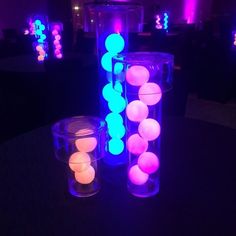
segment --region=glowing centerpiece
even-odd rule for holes
[[[116,55],[127,51],[128,47],[128,34],[130,31],[135,32],[139,32],[142,28],[143,13],[143,9],[140,5],[118,2],[111,2],[107,3],[87,3],[84,8],[85,12],[85,24],[84,29],[88,32],[96,32],[97,40],[97,50],[99,69],[99,88],[101,92],[100,103],[100,116],[107,121],[109,139],[108,141],[107,154],[103,161],[110,165],[117,165],[126,163],[128,159],[125,152],[125,147],[126,131],[124,123],[125,110],[127,103],[124,97],[124,91],[123,84],[118,81],[117,83],[113,83],[112,76],[112,58]],[[118,76],[123,69],[123,64],[118,62],[115,66],[115,72]]]
[[[50,27],[51,31],[51,35],[53,51],[53,56],[57,59],[61,59],[63,58],[62,45],[62,38],[63,24],[59,22],[55,23],[51,23]]]
[[[168,91],[171,87],[172,79],[173,57],[172,55],[164,53],[126,53],[113,57],[113,70],[114,82],[123,82],[125,85],[125,98],[127,102],[126,113],[126,122],[127,138],[126,145],[129,157],[128,176],[128,190],[134,195],[140,197],[148,197],[154,195],[159,192],[160,162],[160,148],[161,126],[161,104],[163,92]],[[120,63],[122,64],[120,73],[116,73],[115,64]]]
[[[72,195],[79,197],[86,197],[96,194],[100,189],[100,169],[101,159],[105,156],[106,140],[106,128],[105,121],[98,118],[81,116],[83,117],[74,117],[60,121],[53,126],[52,129],[54,140],[54,146],[56,157],[65,164],[67,168],[68,176],[69,190]]]

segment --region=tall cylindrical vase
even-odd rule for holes
[[[99,90],[101,91],[100,104],[100,116],[105,119],[108,125],[108,133],[109,137],[107,154],[103,161],[111,165],[117,165],[127,163],[127,158],[125,154],[125,140],[126,132],[124,122],[124,113],[126,105],[127,105],[123,95],[123,87],[121,83],[117,83],[114,88],[112,81],[112,57],[120,53],[126,52],[128,47],[128,32],[137,32],[142,29],[143,13],[143,9],[140,5],[117,2],[112,2],[108,3],[94,3],[85,5],[85,31],[96,31],[97,39],[97,50],[99,69]]]
[[[127,132],[126,148],[129,159],[128,168],[128,188],[129,192],[138,197],[147,197],[152,196],[159,192],[160,178],[160,157],[161,153],[160,144],[161,130],[162,94],[171,88],[172,80],[173,56],[165,53],[148,53],[133,53],[121,54],[113,58],[113,73],[114,83],[123,83],[125,86],[125,95],[127,106],[125,111],[126,115],[125,123]],[[118,72],[116,69],[120,68]]]

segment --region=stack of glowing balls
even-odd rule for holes
[[[37,51],[37,59],[39,62],[43,62],[48,55],[47,53],[48,47],[46,32],[46,28],[45,24],[44,24],[40,21],[42,20],[36,19],[33,24],[34,26],[34,34],[37,41],[34,43],[36,51]]]
[[[109,82],[109,75],[112,71],[112,57],[124,50],[125,44],[124,38],[118,33],[112,33],[106,37],[105,42],[105,46],[106,52],[102,55],[101,62],[102,67],[107,73],[107,79],[108,83],[103,87],[102,93],[103,97],[107,102],[108,108],[111,113],[107,114],[105,119],[107,123],[108,127],[108,133],[111,138],[108,143],[109,148],[109,152],[114,155],[118,155],[122,153],[124,149],[124,143],[122,139],[125,134],[125,127],[123,123],[123,119],[120,113],[124,111],[126,106],[126,102],[122,95],[123,89],[121,83],[116,83],[113,88],[112,82]],[[123,65],[120,63],[118,63],[115,68],[118,74],[123,69]]]
[[[163,14],[158,14],[155,16],[155,20],[156,26],[155,24],[156,29],[161,30],[159,29],[163,29],[167,31],[168,31],[169,23],[169,17],[167,13],[166,12]]]
[[[233,31],[232,35],[233,33],[233,47],[236,47],[236,31]]]
[[[53,51],[54,57],[58,59],[62,59],[63,56],[62,51],[62,46],[61,42],[62,36],[61,34],[62,30],[62,24],[56,23],[52,23],[51,27],[51,31],[53,43]]]
[[[75,147],[76,147],[78,151],[72,154],[69,159],[69,165],[70,169],[74,172],[74,176],[76,181],[81,184],[89,184],[93,182],[95,178],[96,173],[94,167],[90,164],[92,163],[91,156],[92,158],[91,152],[93,152],[97,146],[97,139],[94,137],[89,137],[91,136],[88,137],[80,138],[75,141]],[[81,130],[76,133],[79,135],[83,135],[85,131]],[[90,132],[89,130],[90,135],[92,133],[92,129]],[[89,133],[87,129],[86,133]]]
[[[138,95],[139,100],[130,101],[126,108],[126,114],[129,122],[133,123],[137,130],[132,134],[128,137],[127,144],[127,149],[131,155],[137,156],[137,158],[129,170],[128,177],[132,184],[137,185],[141,185],[145,184],[148,180],[150,175],[156,173],[160,165],[158,156],[152,152],[148,151],[149,147],[149,142],[154,141],[159,137],[161,129],[158,121],[148,116],[150,115],[149,107],[155,105],[160,102],[162,97],[162,93],[161,89],[158,84],[153,82],[149,82],[150,78],[150,73],[148,69],[144,66],[140,65],[134,65],[127,69],[126,76],[126,81],[128,84],[128,86],[135,86],[138,90]]]

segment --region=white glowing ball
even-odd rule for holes
[[[148,174],[152,174],[158,170],[160,165],[160,162],[158,158],[154,153],[150,152],[145,152],[141,154],[138,159],[138,165],[140,169],[144,172]]]
[[[72,154],[69,159],[69,166],[72,171],[78,172],[85,171],[90,166],[91,162],[90,156],[86,153],[82,152],[76,152]]]
[[[146,183],[149,177],[149,175],[143,172],[138,166],[139,165],[135,165],[131,167],[128,174],[129,178],[129,179],[133,184],[138,185],[142,185]]]
[[[154,83],[145,83],[145,84],[141,86],[138,93],[139,97],[139,99],[143,102],[148,105],[154,105],[158,103],[161,99],[162,95],[162,93],[161,89],[158,84]]]
[[[160,134],[161,128],[160,129],[160,125],[156,120],[150,118],[143,120],[139,125],[138,129],[140,136],[149,141],[153,141],[153,140],[157,139]]]
[[[91,166],[89,166],[85,171],[79,172],[75,172],[75,177],[76,181],[80,183],[81,184],[88,184],[92,183],[95,177],[95,171],[93,167]]]
[[[147,151],[148,147],[148,141],[144,139],[137,134],[134,134],[130,136],[127,141],[127,148],[129,152],[135,155],[140,155],[142,153]]]
[[[75,141],[76,148],[81,152],[91,152],[96,148],[97,144],[97,139],[94,137],[89,137],[85,138],[80,138]]]
[[[144,102],[138,100],[134,100],[127,105],[126,110],[126,114],[129,120],[136,122],[140,122],[148,117],[149,111],[147,105],[143,103]]]
[[[146,67],[138,65],[134,66],[132,66],[127,70],[126,75],[126,79],[128,83],[134,86],[141,86],[149,80],[150,76],[150,74]]]

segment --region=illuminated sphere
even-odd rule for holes
[[[121,115],[120,114],[111,112],[111,113],[108,114],[105,119],[108,124],[108,126],[111,125],[123,124],[123,119]]]
[[[126,114],[129,120],[136,122],[140,122],[145,119],[146,119],[149,113],[149,111],[147,105],[143,103],[144,102],[138,100],[134,100],[127,105],[126,110]]]
[[[118,74],[122,72],[124,67],[122,63],[118,62],[116,64],[115,62],[114,69],[114,74]]]
[[[55,45],[59,45],[61,43],[57,40],[54,40],[53,43]]]
[[[62,52],[58,49],[54,49],[56,50],[54,51],[56,55],[60,54]]]
[[[45,25],[41,24],[39,28],[40,30],[44,31],[45,29]]]
[[[132,66],[127,70],[126,75],[126,79],[128,83],[134,86],[141,86],[149,80],[150,76],[150,74],[146,67],[138,65],[134,66]]]
[[[112,98],[108,103],[108,106],[111,111],[116,113],[120,113],[124,110],[126,106],[126,102],[124,98],[122,96],[118,95],[117,95],[113,97]]]
[[[112,72],[112,57],[116,54],[109,52],[108,52],[104,54],[101,59],[101,64],[104,70],[108,72]]]
[[[75,141],[75,144],[77,148],[80,152],[91,152],[96,148],[97,144],[97,139],[94,137],[88,137],[86,138],[80,138]]]
[[[42,40],[45,40],[47,38],[45,34],[42,34],[41,37]]]
[[[53,36],[58,35],[58,31],[57,30],[53,30],[52,33],[52,35],[55,35]]]
[[[123,88],[120,82],[116,82],[114,86],[114,90],[117,92],[122,93],[123,92]]]
[[[114,155],[118,155],[122,153],[124,149],[124,142],[120,139],[114,138],[110,140],[108,144],[110,153]]]
[[[43,61],[44,60],[44,56],[40,55],[39,57],[38,55],[38,61]]]
[[[158,158],[154,153],[150,152],[145,152],[141,154],[138,159],[138,165],[140,169],[144,172],[148,174],[152,174],[158,170],[160,165],[159,159]]]
[[[111,101],[114,96],[118,95],[118,92],[113,89],[112,84],[113,83],[109,83],[104,86],[102,91],[103,97],[106,101]]]
[[[42,46],[38,45],[37,47],[36,45],[36,50],[39,51],[43,50]]]
[[[62,47],[60,44],[56,44],[58,45],[55,45],[55,48],[60,50]]]
[[[134,134],[130,136],[127,141],[127,148],[129,152],[135,155],[140,155],[142,153],[147,151],[148,147],[148,141],[144,139],[137,134]]]
[[[108,133],[112,138],[116,138],[120,139],[124,137],[126,131],[124,125],[122,124],[118,124],[112,123],[114,124],[108,124]]]
[[[105,43],[106,50],[112,53],[116,54],[121,52],[122,51],[123,51],[125,44],[125,42],[123,38],[120,34],[114,34],[116,33],[112,34],[111,34],[106,38]]]
[[[85,170],[90,166],[91,162],[90,156],[87,153],[83,152],[76,152],[72,154],[69,159],[69,166],[71,170],[76,172],[80,172]]]
[[[61,54],[62,53],[58,54],[57,53],[56,58],[60,59],[64,56]]]
[[[161,129],[159,124],[156,120],[149,118],[144,120],[139,124],[138,130],[140,135],[145,139],[149,141],[152,141],[156,139],[160,135],[160,131]]]
[[[41,21],[39,20],[35,20],[34,24],[35,23],[37,25],[41,25]]]
[[[158,84],[154,83],[145,83],[145,84],[141,86],[138,93],[139,95],[139,99],[143,102],[148,105],[154,105],[158,103],[161,99],[162,95],[162,93],[161,89]]]
[[[79,172],[75,172],[75,177],[76,181],[80,183],[81,184],[88,184],[92,183],[95,177],[95,171],[93,167],[91,166],[89,166],[85,171]]]
[[[44,50],[40,50],[39,53],[39,55],[45,56],[46,52]]]
[[[149,177],[149,175],[148,174],[143,172],[138,166],[139,165],[135,165],[131,167],[128,174],[129,178],[129,179],[133,184],[138,185],[142,185],[146,183]]]
[[[37,31],[36,29],[36,34],[38,35],[42,35],[42,30],[38,29]]]
[[[55,39],[59,41],[60,39],[61,41],[61,36],[60,35],[56,35],[55,38]]]

